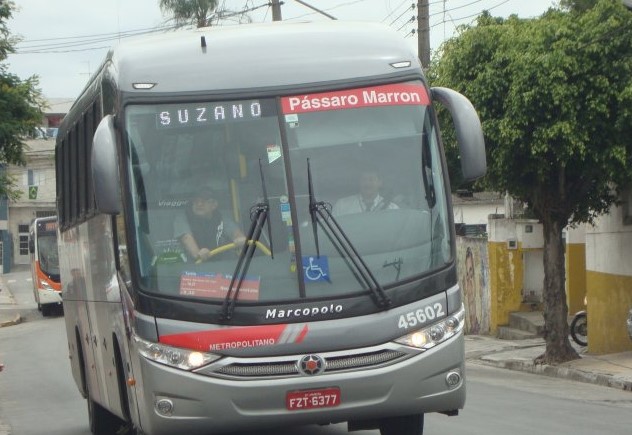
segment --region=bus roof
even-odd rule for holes
[[[280,22],[203,28],[165,33],[122,42],[109,53],[120,91],[158,93],[210,91],[214,92],[284,87],[381,76],[407,72],[421,74],[421,68],[415,52],[400,34],[382,24],[331,21],[314,23],[298,23]],[[133,88],[132,83],[156,83],[151,90],[138,91]],[[396,68],[390,64],[410,61],[410,67]],[[202,36],[207,46],[203,47]]]

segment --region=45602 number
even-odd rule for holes
[[[436,303],[418,309],[415,311],[404,314],[399,317],[398,326],[401,329],[407,329],[422,325],[426,323],[442,317],[446,315],[445,311],[441,303]]]

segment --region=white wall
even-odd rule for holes
[[[471,225],[478,224],[488,224],[488,216],[491,214],[504,214],[504,205],[500,204],[457,204],[453,204],[453,210],[455,223],[462,223]]]
[[[587,270],[623,276],[632,276],[632,271],[630,259],[632,255],[632,225],[624,225],[623,220],[623,209],[620,207],[612,207],[609,213],[598,217],[595,222],[595,226],[586,225],[586,266]]]

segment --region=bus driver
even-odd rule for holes
[[[174,228],[175,236],[183,245],[190,259],[205,261],[211,257],[211,251],[216,248],[231,243],[235,243],[236,247],[240,247],[245,241],[245,236],[233,221],[223,218],[221,213],[218,209],[218,197],[211,188],[205,186],[197,190],[187,205],[186,212],[177,216],[174,222]]]
[[[362,170],[359,181],[359,193],[346,197],[341,198],[333,205],[333,212],[334,216],[347,214],[367,212],[390,209],[395,209],[399,208],[395,203],[379,194],[382,187],[382,179],[376,169],[372,168]]]

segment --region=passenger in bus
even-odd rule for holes
[[[395,209],[400,208],[393,202],[379,194],[383,184],[383,182],[378,170],[374,168],[366,168],[361,172],[359,182],[359,193],[349,196],[341,198],[334,203],[333,210],[334,216],[357,213],[368,212],[390,209]]]
[[[232,243],[238,248],[242,246],[245,241],[245,236],[236,224],[229,219],[223,217],[219,209],[218,195],[210,188],[205,186],[197,190],[187,205],[186,211],[176,217],[174,223],[175,236],[183,245],[189,258],[195,260],[207,261],[213,255],[212,251],[216,248]]]

